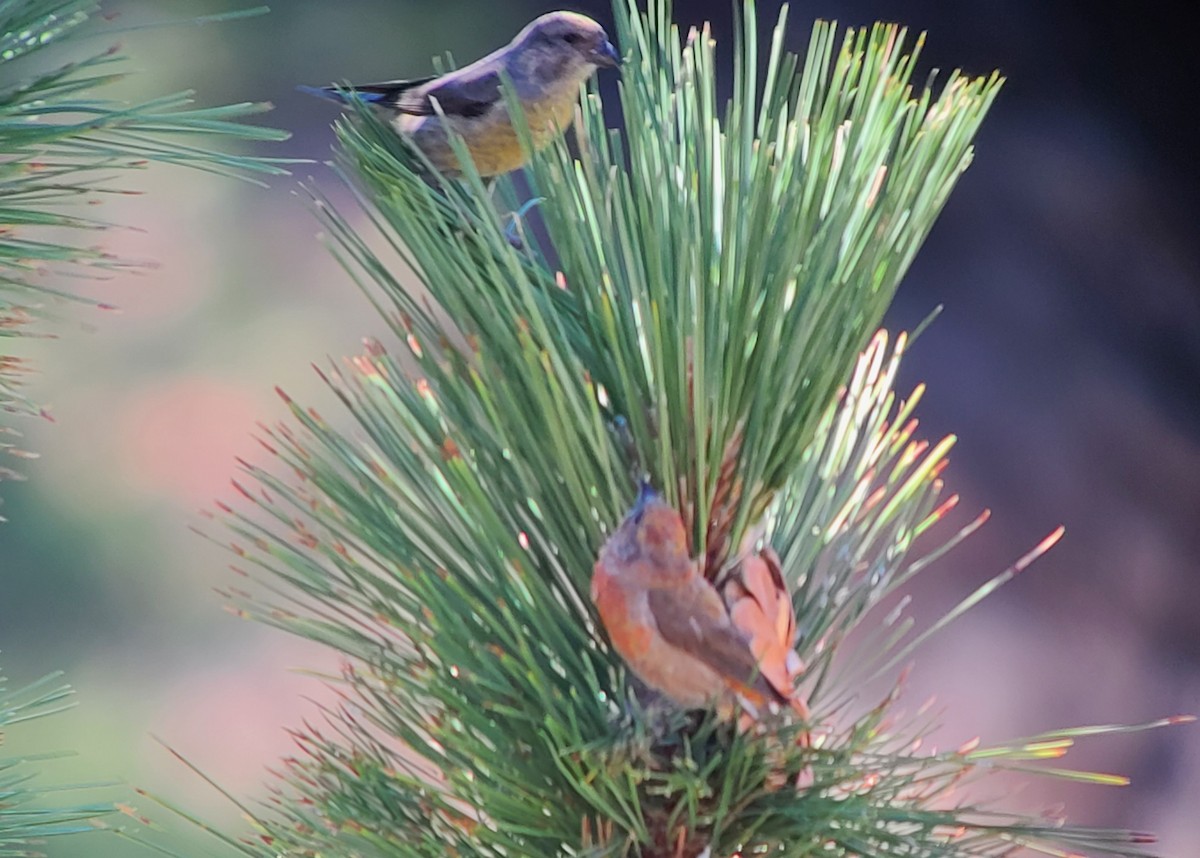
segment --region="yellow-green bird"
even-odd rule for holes
[[[580,85],[601,68],[618,67],[621,58],[602,27],[591,18],[574,12],[558,11],[542,15],[526,26],[509,44],[467,66],[444,75],[340,88],[299,87],[304,91],[343,102],[356,97],[378,109],[396,132],[412,141],[442,174],[455,177],[462,171],[449,140],[447,125],[462,138],[481,177],[492,177],[520,168],[527,160],[501,88],[505,74],[511,82],[514,95],[522,107],[535,150],[544,147],[571,123]]]

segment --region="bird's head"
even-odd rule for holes
[[[564,11],[546,13],[533,21],[516,37],[513,43],[525,57],[532,60],[530,71],[550,79],[576,77],[582,80],[591,75],[597,67],[612,68],[620,66],[621,58],[602,27],[595,21],[585,15]]]
[[[690,567],[687,536],[681,515],[645,482],[637,499],[626,518],[609,543],[621,563],[648,564],[643,567],[662,575],[684,572]]]

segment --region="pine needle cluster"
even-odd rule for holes
[[[58,797],[80,787],[44,787],[38,784],[36,767],[56,754],[34,754],[16,755],[0,752],[0,857],[35,855],[29,849],[49,837],[93,830],[95,821],[114,812],[112,805],[96,803],[61,804]],[[67,707],[71,689],[61,683],[61,674],[52,674],[26,686],[10,690],[4,677],[0,675],[0,749],[5,746],[6,732],[17,724],[56,713]]]
[[[128,193],[120,177],[155,161],[245,177],[253,173],[282,174],[281,161],[227,153],[211,145],[212,137],[272,142],[287,138],[285,132],[244,123],[243,119],[268,109],[269,105],[247,103],[208,108],[192,107],[193,93],[183,91],[131,104],[102,94],[128,74],[126,57],[118,46],[94,48],[101,5],[93,0],[5,0],[0,3],[0,68],[6,82],[0,90],[0,413],[46,416],[23,390],[29,369],[27,362],[3,349],[3,338],[51,335],[46,325],[63,302],[84,301],[60,285],[66,277],[107,277],[134,264],[104,249],[100,235],[112,225],[84,209],[109,195]],[[11,457],[26,458],[13,427],[0,422],[0,451]],[[260,9],[216,15],[204,20],[218,21],[264,11]],[[19,476],[0,460],[0,480]]]
[[[0,0],[0,168],[0,418],[0,481],[22,477],[9,463],[33,456],[23,448],[9,416],[48,416],[23,390],[30,367],[3,344],[19,337],[50,336],[59,305],[83,300],[60,286],[65,277],[106,277],[131,265],[102,248],[100,236],[112,225],[85,211],[107,195],[127,193],[119,177],[153,162],[174,163],[226,174],[283,173],[282,162],[225,153],[209,145],[212,137],[267,141],[285,139],[285,133],[240,122],[268,105],[244,104],[213,108],[191,108],[191,93],[178,93],[131,104],[101,95],[125,75],[126,58],[118,47],[94,49],[100,5],[90,0]],[[116,807],[105,803],[61,804],[59,797],[82,786],[42,786],[37,779],[36,765],[56,755],[20,753],[3,729],[65,709],[71,690],[54,674],[20,689],[8,690],[0,676],[0,856],[32,856],[48,837],[94,830]],[[211,16],[212,21],[239,17],[255,10]]]

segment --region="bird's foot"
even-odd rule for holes
[[[543,201],[545,197],[534,197],[527,201],[516,211],[509,214],[510,221],[505,230],[505,237],[509,244],[519,251],[525,248],[523,220],[524,215]]]

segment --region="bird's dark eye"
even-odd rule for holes
[[[564,35],[564,40],[569,44],[577,44],[582,41],[582,35],[576,32],[569,32]]]

